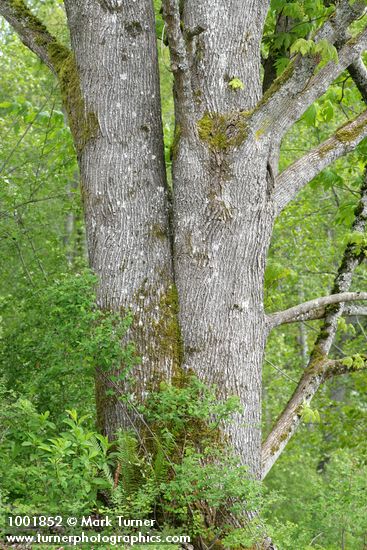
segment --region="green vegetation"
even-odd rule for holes
[[[95,423],[94,368],[97,364],[111,380],[124,379],[139,362],[133,342],[120,343],[134,319],[127,311],[123,317],[96,309],[96,277],[86,268],[84,226],[75,153],[62,105],[65,94],[73,94],[74,111],[68,114],[72,132],[78,132],[79,153],[99,132],[96,114],[86,112],[73,57],[66,46],[49,46],[62,85],[60,94],[52,76],[0,21],[0,35],[2,71],[0,77],[0,257],[0,513],[106,513],[156,519],[162,533],[184,533],[212,544],[216,538],[229,548],[254,545],[263,528],[274,539],[279,550],[362,550],[366,543],[367,444],[365,439],[367,378],[364,369],[367,326],[364,316],[341,319],[331,356],[355,372],[352,376],[335,378],[324,385],[310,406],[305,402],[298,412],[303,423],[261,488],[229,451],[221,426],[239,411],[237,399],[218,400],[218,388],[207,386],[181,370],[183,350],[177,320],[177,291],[173,285],[160,299],[163,316],[155,322],[161,348],[175,346],[176,368],[172,385],[160,384],[143,405],[129,395],[112,394],[146,425],[143,443],[134,430],[121,431],[113,443],[97,431]],[[357,255],[366,254],[367,234],[350,230],[367,159],[367,145],[364,141],[348,158],[341,158],[318,175],[277,220],[268,260],[264,286],[266,310],[277,311],[329,292],[346,243],[353,245]],[[335,61],[335,52],[325,44],[317,51],[312,36],[334,8],[330,2],[272,0],[262,47],[263,58],[271,58],[277,78],[262,98],[265,102],[294,73],[292,55],[315,54],[315,65]],[[278,327],[269,338],[264,365],[263,431],[266,435],[294,389],[317,337],[320,320]],[[359,94],[345,73],[307,111],[283,140],[280,159],[281,170],[325,139],[364,108]],[[247,138],[247,122],[251,113],[204,113],[197,123],[197,132],[203,146],[216,154],[229,154]],[[159,2],[155,2],[159,43],[166,162],[169,169],[177,155],[183,130],[173,125],[172,81],[166,47],[161,41],[163,30]],[[57,34],[64,13],[47,0],[38,7],[52,34]],[[261,512],[246,531],[229,526],[228,515],[241,520],[245,505]],[[366,289],[367,277],[363,263],[356,271],[352,290]],[[233,77],[228,92],[239,98],[247,83]],[[156,224],[149,229],[156,238],[165,237],[166,228]],[[342,127],[336,137],[344,142],[356,136]],[[215,516],[224,518],[221,527],[214,528],[209,520]],[[286,18],[281,31],[274,32],[279,15]],[[320,157],[331,151],[329,143],[320,149]],[[81,117],[85,124],[73,128],[73,121]]]
[[[162,384],[159,391],[150,395],[144,406],[127,401],[132,413],[138,411],[146,426],[145,444],[133,432],[121,431],[114,443],[91,429],[88,415],[78,416],[76,409],[69,410],[59,416],[57,426],[48,412],[38,413],[31,401],[1,387],[3,406],[0,417],[0,448],[2,459],[0,463],[2,502],[0,509],[2,513],[34,514],[38,510],[47,510],[48,515],[102,513],[140,519],[152,518],[167,532],[185,532],[195,539],[213,540],[217,538],[236,541],[237,531],[227,525],[228,512],[238,519],[242,518],[245,503],[257,508],[260,503],[260,488],[248,475],[246,468],[238,466],[238,462],[219,435],[219,426],[240,408],[236,398],[218,403],[214,389],[208,388],[190,374],[179,387]],[[207,522],[211,514],[222,514],[224,526],[218,531]]]
[[[219,114],[205,113],[203,117],[198,121],[198,133],[201,140],[207,143],[212,150],[225,152],[232,147],[239,146],[246,139],[247,133],[247,125],[246,120],[250,114],[246,112],[239,113]]]

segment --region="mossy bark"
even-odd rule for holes
[[[48,46],[48,53],[58,76],[63,103],[67,112],[70,127],[78,155],[80,156],[85,146],[89,141],[98,136],[99,132],[99,125],[97,115],[92,111],[88,110],[87,106],[81,86],[79,72],[74,53],[64,46],[52,41]]]
[[[180,305],[180,321],[184,351],[184,368],[191,369],[203,380],[218,387],[218,397],[238,395],[244,409],[227,428],[227,432],[243,463],[247,464],[255,475],[260,476],[261,416],[261,373],[266,334],[263,307],[263,276],[274,216],[268,191],[267,166],[269,155],[268,143],[261,132],[256,136],[250,119],[261,96],[261,83],[259,77],[260,58],[253,45],[267,9],[262,1],[251,8],[251,15],[234,10],[229,13],[222,2],[210,0],[203,10],[192,1],[183,9],[182,20],[186,42],[186,60],[179,57],[180,49],[172,49],[172,57],[175,67],[186,62],[190,70],[188,75],[175,68],[175,110],[180,131],[173,158],[174,214],[173,218],[175,275]],[[245,85],[235,91],[228,84],[235,74]],[[212,18],[213,11],[223,19],[221,27]],[[178,31],[172,28],[168,32],[169,39],[174,40]],[[174,17],[166,17],[168,27],[174,25]],[[222,48],[228,38],[231,42],[231,49]],[[194,28],[204,29],[197,34],[189,33]]]
[[[114,2],[65,0],[73,53],[64,48],[51,45],[49,51],[58,75],[78,154],[86,225],[88,253],[90,265],[99,277],[98,304],[102,309],[132,313],[133,321],[125,340],[134,342],[140,361],[129,373],[129,377],[118,383],[118,389],[107,381],[108,375],[96,374],[96,388],[98,425],[111,438],[118,428],[136,426],[134,416],[121,400],[121,392],[139,401],[162,380],[170,380],[181,361],[181,355],[177,314],[177,298],[174,288],[160,107],[158,70],[153,7],[149,0],[129,4],[122,10],[114,9]]]

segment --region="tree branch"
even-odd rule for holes
[[[312,55],[301,56],[297,55],[281,76],[277,78],[261,99],[253,116],[254,125],[260,129],[266,128],[266,132],[276,132],[276,139],[279,141],[289,128],[304,112],[314,101],[324,93],[335,78],[353,62],[359,59],[361,54],[367,47],[367,29],[363,30],[358,36],[349,40],[341,38],[343,29],[347,28],[350,23],[362,15],[366,7],[363,1],[357,1],[352,6],[345,0],[338,5],[333,15],[318,32],[314,39],[316,43],[324,40],[337,45],[338,53],[338,63],[331,61],[319,71],[315,70],[320,60],[318,56]]]
[[[353,80],[357,87],[365,103],[367,103],[367,71],[365,66],[361,58],[359,58],[352,64],[348,67],[348,71]]]
[[[269,320],[268,328],[270,330],[280,325],[285,324],[296,322],[304,322],[306,321],[323,319],[327,313],[327,306],[322,306],[322,307],[314,309],[288,321],[272,324],[272,319]],[[367,307],[361,306],[357,306],[345,305],[343,312],[343,317],[350,317],[367,316]]]
[[[361,316],[367,316],[367,307],[361,306],[346,305],[344,309],[344,316],[356,317]]]
[[[343,375],[367,369],[367,357],[357,356],[339,360],[321,359],[310,364],[304,372],[296,390],[289,401],[285,409],[279,419],[274,430],[269,435],[263,446],[262,455],[262,479],[264,479],[279,456],[301,421],[302,417],[302,407],[309,404],[321,385],[327,380],[337,375]]]
[[[357,355],[353,357],[347,357],[343,359],[337,360],[327,361],[326,368],[324,374],[324,381],[332,378],[335,376],[343,375],[361,371],[367,369],[367,355]]]
[[[367,104],[367,71],[365,66],[361,57],[348,66],[348,71],[360,93],[365,103]],[[346,27],[341,27],[339,30],[339,41],[344,42],[349,39],[350,39],[350,35]]]
[[[192,110],[193,99],[192,95],[191,82],[189,72],[189,64],[187,54],[186,45],[182,29],[179,0],[163,0],[162,5],[163,17],[166,24],[166,29],[171,59],[171,68],[174,75],[176,91],[181,100],[177,103],[180,107],[181,112],[177,113],[177,117],[180,118],[180,124],[185,115],[187,117]],[[199,28],[195,30],[195,34],[200,34],[204,29]]]
[[[344,374],[346,365],[331,361],[327,358],[338,327],[338,321],[344,313],[344,301],[325,306],[326,314],[307,367],[304,372],[294,393],[263,444],[262,453],[262,477],[265,477],[283,451],[289,441],[298,428],[301,418],[301,408],[305,403],[309,404],[322,383],[334,373]],[[355,269],[365,258],[364,252],[359,249],[354,243],[348,243],[345,249],[341,263],[333,284],[332,295],[339,295],[349,291]],[[355,218],[352,228],[353,232],[364,232],[367,221],[367,167],[361,189],[360,201],[355,210]],[[356,370],[360,361],[355,364]],[[351,372],[350,368],[345,372]]]
[[[297,193],[320,172],[327,166],[338,158],[352,151],[355,147],[363,138],[367,136],[367,109],[353,120],[342,126],[328,139],[313,149],[280,173],[276,180],[274,194],[273,194],[277,213],[279,214],[289,202],[293,200]]]
[[[319,318],[319,316],[314,317],[315,314],[319,315],[320,311],[326,312],[325,306],[353,301],[363,300],[367,300],[367,292],[343,292],[345,293],[333,294],[328,296],[322,297],[308,301],[283,311],[274,313],[267,316],[268,326],[271,329],[282,324],[285,324]]]
[[[57,44],[56,38],[50,34],[47,28],[31,11],[23,0],[0,0],[0,13],[14,29],[17,33],[24,45],[32,51],[56,74],[56,70],[53,63],[50,53],[50,44]]]

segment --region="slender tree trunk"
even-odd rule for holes
[[[65,59],[59,69],[61,82],[67,69],[71,72],[67,77],[70,125],[74,133],[78,154],[90,265],[99,277],[98,304],[101,309],[133,313],[133,323],[127,338],[135,343],[142,364],[133,371],[134,385],[128,389],[138,397],[163,378],[170,378],[179,354],[175,316],[175,294],[172,275],[171,248],[168,228],[166,180],[164,162],[154,15],[152,2],[148,0],[125,3],[122,11],[119,1],[65,0],[73,50],[75,54],[75,70],[69,68],[73,61]],[[98,422],[104,433],[112,436],[117,429],[129,425],[128,415],[119,401],[113,397],[107,397],[105,377],[98,376],[96,383]],[[79,97],[70,98],[70,89]]]

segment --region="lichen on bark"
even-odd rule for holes
[[[362,119],[361,121],[357,121],[354,123],[348,123],[337,130],[335,135],[339,142],[346,143],[351,142],[358,138],[366,126],[367,124],[367,119]]]

